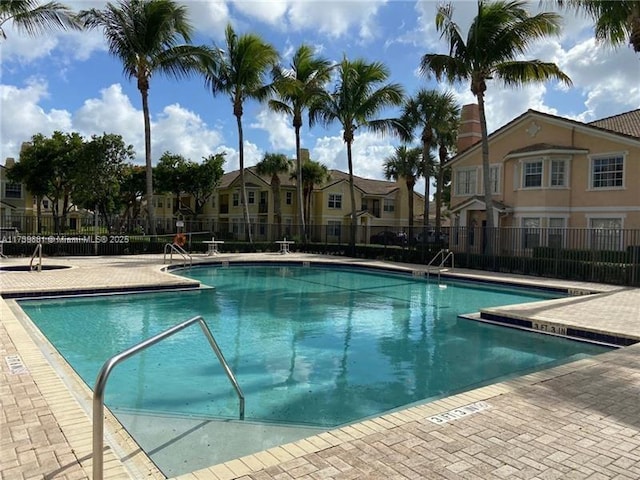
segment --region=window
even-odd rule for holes
[[[534,188],[542,186],[542,179],[543,165],[542,161],[536,161],[534,162],[528,162],[524,163],[523,168],[523,188]]]
[[[333,221],[329,220],[327,223],[327,235],[330,236],[340,237],[341,235],[341,222],[339,221]]]
[[[384,199],[383,210],[385,212],[391,213],[395,212],[395,200],[393,199]]]
[[[540,218],[523,218],[522,223],[524,234],[524,248],[532,248],[536,247],[540,245]]]
[[[469,169],[467,170],[460,170],[456,172],[456,195],[474,195],[476,192],[476,169]]]
[[[624,158],[620,155],[615,155],[606,157],[594,158],[592,160],[591,188],[597,189],[600,188],[608,188],[623,187]]]
[[[239,206],[239,201],[240,197],[239,193],[233,193],[232,198],[232,205],[235,207]]]
[[[248,193],[247,191],[248,200],[248,204],[251,205],[255,204],[255,200],[256,196],[255,195],[255,191],[249,191]]]
[[[212,196],[211,199],[211,207],[214,208],[215,208],[216,204],[216,200],[215,196]]]
[[[286,194],[285,199],[286,205],[292,205],[293,193],[294,192],[287,191]]]
[[[328,208],[337,209],[341,209],[342,207],[342,195],[340,194],[329,194],[328,199]]]
[[[44,209],[48,209],[49,207],[49,201],[48,199],[44,199],[42,202],[42,205]]]
[[[492,194],[500,194],[500,165],[490,166],[490,190]]]
[[[567,186],[566,173],[566,161],[562,160],[552,160],[550,168],[550,187],[563,187]]]
[[[7,183],[5,186],[5,197],[7,198],[11,198],[18,199],[22,198],[22,185],[19,183]]]
[[[617,250],[621,248],[622,232],[622,218],[591,218],[589,222],[590,229],[593,229],[592,234],[592,249],[599,250]]]
[[[549,218],[548,223],[548,246],[554,248],[561,248],[564,246],[565,218]]]

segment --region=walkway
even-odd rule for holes
[[[533,478],[640,479],[640,344],[598,356],[380,417],[182,476],[180,480],[240,478],[244,480],[289,479]],[[3,357],[0,390],[2,405],[0,416],[0,479],[82,479],[91,477],[91,449],[90,390],[78,384],[72,371],[59,368],[64,363],[38,333],[32,329],[13,300],[0,300],[0,347]],[[568,286],[573,289],[605,292],[595,295],[562,299],[532,306],[504,307],[504,315],[640,338],[640,290],[608,286],[455,270],[455,274],[497,278],[516,282]],[[45,262],[73,265],[71,269],[36,273],[0,272],[1,294],[87,289],[144,288],[154,285],[190,287],[184,280],[161,271],[162,256],[49,259]],[[105,459],[105,478],[164,478],[113,419],[108,416]],[[216,261],[258,260],[283,261],[278,254],[235,255],[223,254]],[[349,262],[345,258],[290,254],[285,261],[314,261]],[[397,265],[401,269],[420,270],[423,266]],[[24,263],[26,259],[10,259],[2,264]],[[389,264],[351,260],[359,264]]]

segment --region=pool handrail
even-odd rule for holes
[[[42,271],[42,244],[40,241],[36,246],[36,247],[30,258],[29,271],[32,271],[37,269],[38,273]],[[35,268],[34,269],[33,263],[36,257],[38,257],[38,263],[37,263]]]
[[[245,413],[245,398],[235,376],[224,357],[215,339],[203,317],[199,315],[178,324],[123,351],[109,358],[103,365],[97,377],[94,389],[93,400],[93,480],[103,480],[103,472],[104,410],[104,394],[108,377],[115,366],[126,359],[197,322],[201,328],[237,394],[239,399],[239,417],[243,421]]]
[[[167,251],[169,250],[170,254],[169,263],[172,264],[172,256],[174,251],[182,256],[185,266],[188,257],[189,263],[189,268],[193,267],[192,266],[192,256],[185,250],[180,246],[174,243],[167,243],[164,247],[164,251],[163,264],[166,260]]]
[[[427,280],[429,277],[429,267],[433,266],[437,259],[442,258],[439,264],[434,267],[438,269],[438,281],[440,281],[440,275],[442,271],[446,271],[446,263],[449,258],[451,259],[451,269],[455,268],[454,267],[454,252],[447,249],[442,249],[437,253],[427,265]]]

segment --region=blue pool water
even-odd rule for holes
[[[195,268],[182,274],[216,288],[191,291],[20,301],[25,312],[91,388],[105,359],[188,318],[201,314],[209,325],[246,396],[246,420],[331,427],[426,399],[441,397],[510,376],[550,366],[579,356],[603,353],[607,348],[458,318],[459,314],[477,312],[480,308],[553,298],[552,294],[476,284],[448,282],[444,285],[397,274],[317,267],[257,266]],[[104,401],[113,410],[179,414],[211,418],[238,418],[238,399],[201,330],[195,325],[116,366],[109,380]]]

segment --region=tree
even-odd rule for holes
[[[222,152],[204,157],[202,163],[193,162],[191,161],[187,162],[186,175],[185,192],[194,198],[194,219],[203,212],[204,207],[209,200],[213,195],[224,173],[223,166],[225,159],[226,153]]]
[[[304,214],[306,219],[310,219],[311,198],[314,186],[322,184],[330,179],[330,174],[328,168],[324,165],[315,161],[309,160],[302,165],[302,175],[303,181],[301,182],[303,187],[303,201],[305,208]],[[297,179],[297,172],[293,172],[292,177]]]
[[[289,69],[276,68],[275,75],[275,85],[277,98],[270,100],[269,105],[271,109],[277,112],[282,112],[293,117],[292,122],[295,131],[296,143],[296,155],[297,189],[299,212],[298,211],[301,238],[306,239],[306,233],[303,203],[303,183],[301,149],[300,130],[303,124],[302,116],[304,110],[311,106],[317,97],[322,94],[329,80],[332,67],[329,60],[316,56],[313,48],[303,44],[298,49],[293,56]]]
[[[560,6],[566,6],[585,13],[595,21],[595,36],[597,40],[606,42],[614,46],[627,42],[631,45],[636,53],[640,53],[640,1],[636,0],[556,0]]]
[[[486,208],[486,225],[491,235],[494,226],[489,157],[489,149],[484,100],[488,79],[500,80],[506,85],[521,85],[532,82],[556,79],[570,86],[571,80],[555,64],[534,60],[517,60],[535,40],[559,33],[561,16],[553,13],[542,13],[532,16],[525,10],[526,2],[521,0],[506,1],[500,0],[492,3],[478,2],[478,12],[469,29],[466,40],[453,18],[453,8],[450,3],[439,7],[436,17],[436,28],[447,41],[449,48],[449,54],[426,54],[421,58],[420,72],[428,77],[432,72],[438,80],[444,78],[451,82],[470,80],[471,91],[478,101],[481,129],[481,137],[484,196]]]
[[[399,84],[391,83],[385,83],[389,76],[389,70],[385,65],[379,62],[368,63],[361,59],[350,61],[345,57],[337,67],[338,73],[338,81],[333,92],[321,94],[310,108],[309,113],[311,126],[319,122],[328,125],[337,120],[343,126],[343,139],[346,145],[349,174],[351,208],[350,248],[354,252],[356,237],[356,214],[355,191],[353,177],[352,144],[354,139],[355,131],[361,127],[379,133],[386,133],[396,129],[398,121],[394,119],[375,119],[376,115],[386,107],[397,105],[401,104],[404,94],[403,89]]]
[[[28,189],[34,188],[33,193],[39,195],[39,203],[45,195],[51,201],[55,232],[59,234],[66,225],[66,216],[72,206],[71,201],[74,189],[74,175],[84,147],[84,139],[77,133],[63,133],[56,130],[49,139],[41,134],[37,134],[32,137],[31,142],[22,149],[20,154],[19,167],[13,167],[10,174],[14,181],[24,182]]]
[[[73,176],[74,189],[73,200],[75,205],[91,210],[97,208],[97,213],[103,218],[105,225],[113,228],[113,216],[121,212],[120,186],[124,177],[125,162],[133,160],[135,153],[132,145],[126,145],[120,135],[106,133],[101,136],[92,136],[91,140],[85,143],[80,153],[79,160],[74,169]]]
[[[61,3],[52,1],[42,4],[37,0],[0,0],[0,37],[5,41],[7,37],[4,28],[5,23],[11,21],[16,28],[23,31],[30,36],[35,36],[56,29],[80,29],[81,25],[77,20],[72,10],[68,7]]]
[[[440,229],[440,206],[442,182],[441,175],[447,155],[447,150],[455,140],[459,115],[459,110],[453,93],[422,89],[404,103],[401,119],[404,130],[403,140],[412,141],[414,137],[413,131],[419,130],[419,136],[422,146],[423,169],[422,174],[425,179],[425,202],[423,223],[426,228],[429,223],[430,178],[433,167],[431,149],[439,147],[440,159],[440,165],[436,170],[437,177],[436,202],[436,226]]]
[[[284,154],[266,153],[263,159],[256,166],[256,171],[258,175],[271,177],[270,183],[273,194],[274,208],[274,217],[276,225],[276,236],[280,239],[281,233],[281,226],[282,218],[281,211],[280,188],[280,174],[288,173],[291,171],[292,163]]]
[[[123,170],[122,179],[120,185],[120,202],[123,206],[124,210],[124,218],[119,228],[126,228],[128,232],[133,232],[133,226],[137,221],[140,215],[141,203],[145,191],[146,175],[145,168],[137,165],[127,164]]]
[[[422,152],[420,148],[408,148],[404,145],[396,148],[394,154],[386,158],[384,162],[384,174],[387,179],[392,179],[396,181],[404,179],[407,188],[408,196],[409,228],[409,239],[413,238],[414,212],[414,188],[416,183],[416,179],[421,175],[423,170],[422,161]]]
[[[241,180],[241,200],[243,208],[247,240],[252,243],[251,227],[246,192],[244,158],[244,146],[242,120],[243,110],[245,100],[250,99],[264,101],[272,91],[274,85],[266,83],[265,76],[270,69],[275,66],[278,60],[278,54],[275,48],[257,35],[253,34],[236,35],[231,25],[228,25],[225,32],[226,44],[226,49],[217,48],[213,49],[214,59],[208,65],[205,75],[206,84],[211,88],[213,94],[222,93],[229,95],[237,123],[240,176]]]
[[[174,194],[175,198],[173,213],[177,213],[182,208],[181,201],[181,196],[189,188],[188,165],[188,161],[181,155],[166,151],[160,158],[157,165],[154,169],[154,176],[157,184],[156,189],[159,192]]]
[[[193,28],[187,18],[187,9],[171,0],[123,0],[116,6],[108,2],[104,10],[91,9],[80,12],[79,17],[87,28],[102,28],[108,43],[109,52],[122,62],[125,76],[130,79],[135,79],[142,98],[144,122],[146,179],[146,200],[150,233],[156,235],[156,224],[153,203],[153,173],[151,149],[151,130],[148,98],[151,77],[158,73],[179,79],[201,71],[205,62],[210,61],[211,53],[206,47],[189,45]],[[182,40],[185,44],[178,44]]]

